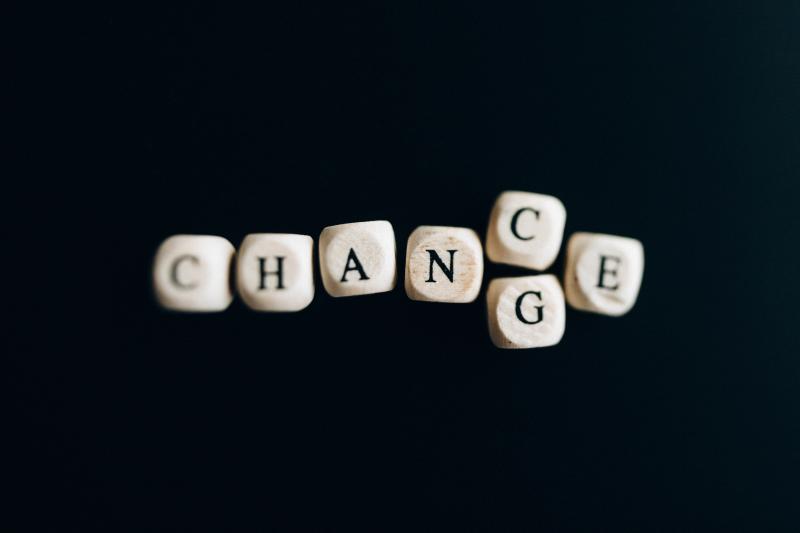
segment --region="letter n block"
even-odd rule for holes
[[[490,282],[487,292],[487,302],[490,337],[495,345],[500,348],[530,348],[552,346],[561,341],[565,328],[565,304],[563,291],[556,277],[551,275],[532,276],[494,279]]]
[[[473,230],[466,228],[438,226],[419,226],[409,237],[407,245],[405,287],[407,294],[412,300],[454,303],[466,303],[474,301],[479,293],[482,282],[483,270],[483,251],[479,237]]]
[[[212,312],[225,310],[232,302],[232,293],[230,287],[230,270],[235,251],[231,243],[223,237],[207,235],[175,235],[165,240],[158,249],[153,263],[153,280],[155,296],[161,306],[169,310],[195,312]]]
[[[636,302],[643,274],[644,264],[644,254],[642,244],[636,239],[611,235],[578,232],[572,235],[568,244],[564,283],[567,302],[576,309],[614,316],[622,315],[629,311]]]
[[[236,277],[237,290],[245,304],[252,309],[259,311],[289,312],[302,310],[310,304],[314,296],[313,265],[312,257],[313,249],[313,239],[306,235],[272,233],[248,234],[241,244],[237,260]]]

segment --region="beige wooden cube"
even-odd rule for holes
[[[466,303],[474,301],[479,294],[483,273],[483,251],[479,237],[473,230],[466,228],[439,226],[420,226],[409,236],[406,254],[405,290],[412,300],[437,302]]]
[[[237,291],[246,305],[252,309],[260,311],[287,312],[302,310],[310,304],[314,296],[313,263],[313,239],[307,235],[272,233],[248,234],[240,246],[237,260],[236,275]]]
[[[211,312],[225,310],[233,300],[230,285],[230,270],[235,251],[231,243],[223,237],[207,235],[175,235],[165,240],[158,249],[153,264],[153,280],[155,296],[160,305],[170,310],[196,312]]]
[[[394,231],[390,222],[382,220],[335,225],[324,228],[319,238],[319,256],[321,275],[325,289],[332,296],[337,297],[363,295],[390,291],[395,287],[396,277],[396,245]]]
[[[567,210],[557,197],[527,192],[505,191],[498,197],[491,212],[486,239],[486,252],[489,259],[494,262],[508,264],[538,270],[546,270],[557,257],[562,242]]]
[[[644,264],[643,246],[638,240],[619,236],[580,232],[572,235],[567,246],[567,259],[564,282],[567,301],[573,308],[607,315],[618,316],[627,313],[636,302],[643,274]]]
[[[559,343],[565,331],[565,304],[563,292],[556,276],[542,275],[493,279],[490,283],[487,292],[487,304],[490,336],[496,347],[519,349],[551,346]]]

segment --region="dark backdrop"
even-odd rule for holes
[[[797,531],[800,526],[798,448],[800,437],[796,238],[800,161],[800,10],[789,2],[636,2],[627,4],[542,2],[512,7],[474,3],[268,3],[259,8],[61,9],[34,15],[11,34],[9,86],[19,90],[19,123],[10,140],[21,163],[5,234],[19,247],[9,262],[19,268],[8,289],[17,296],[6,319],[3,383],[11,413],[3,437],[10,445],[4,530],[260,530]],[[324,225],[387,218],[396,229],[401,270],[407,236],[418,224],[467,225],[483,235],[494,197],[508,188],[553,194],[568,207],[567,228],[633,236],[645,244],[646,266],[639,302],[625,318],[611,318],[568,310],[566,335],[554,349],[497,351],[487,335],[484,295],[468,306],[411,302],[400,286],[387,294],[333,300],[320,285],[311,307],[297,314],[258,314],[236,301],[227,312],[205,316],[165,313],[152,300],[149,281],[152,254],[163,239],[175,233],[217,233],[238,244],[248,232],[297,232],[317,237]],[[526,271],[487,263],[485,281]],[[563,255],[551,271],[561,276]]]

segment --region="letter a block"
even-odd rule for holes
[[[363,295],[390,291],[394,288],[396,280],[396,243],[392,225],[387,221],[370,221],[331,226],[324,228],[320,236],[319,245],[320,267],[324,287],[331,296],[337,297]]]
[[[455,303],[466,303],[474,301],[478,295],[481,286],[483,273],[483,252],[479,236],[472,230],[467,228],[436,226],[420,226],[409,236],[406,255],[406,265],[405,288],[408,295],[412,300]]]
[[[551,275],[532,276],[494,279],[490,282],[487,293],[487,301],[490,336],[494,344],[500,348],[528,348],[552,346],[561,341],[565,328],[565,304],[563,291],[556,277]]]
[[[260,311],[288,312],[302,310],[310,304],[314,296],[313,267],[312,255],[313,251],[313,239],[308,235],[260,233],[247,235],[241,244],[237,261],[236,278],[237,290],[245,304],[252,309]]]
[[[165,240],[160,246],[155,257],[153,267],[153,279],[155,295],[160,305],[167,309],[178,311],[201,312],[223,311],[229,306],[232,300],[230,285],[230,267],[235,251],[231,243],[223,237],[206,235],[175,235]]]
[[[644,265],[644,254],[642,245],[638,240],[619,236],[579,232],[572,235],[568,243],[565,276],[565,290],[568,303],[576,309],[614,316],[622,315],[632,308],[637,298],[642,278]]]
[[[506,191],[498,197],[491,212],[486,240],[486,252],[489,259],[494,262],[508,264],[538,270],[546,270],[557,257],[562,242],[566,216],[566,211],[561,201],[553,196],[526,192]]]

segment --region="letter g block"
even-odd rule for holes
[[[207,235],[175,235],[165,240],[160,246],[155,257],[153,267],[153,282],[156,299],[163,308],[177,311],[200,312],[224,311],[232,302],[232,293],[230,287],[230,267],[235,251],[231,243],[222,237]]]
[[[643,274],[644,264],[644,254],[642,244],[636,239],[611,235],[578,232],[572,235],[567,246],[567,257],[564,282],[567,302],[576,309],[614,316],[622,315],[629,311],[636,302]]]
[[[566,317],[564,295],[557,278],[551,274],[510,278],[501,278],[492,280],[487,291],[487,305],[490,336],[496,347],[516,349],[552,346],[560,342],[564,332]]]

